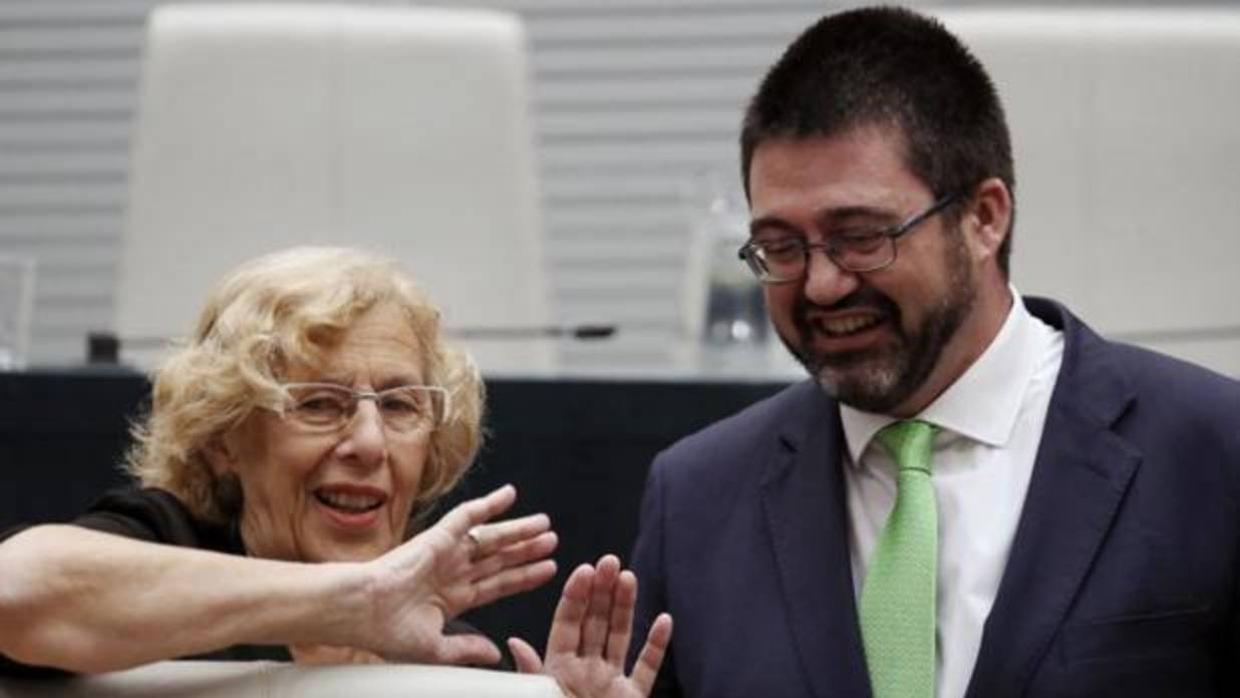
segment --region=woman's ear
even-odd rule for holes
[[[988,258],[997,259],[999,249],[1009,232],[1012,215],[1012,201],[1011,194],[1004,182],[996,176],[985,180],[977,187],[968,203],[968,208],[965,214],[967,224],[966,229],[971,251],[978,260]]]
[[[222,477],[226,475],[233,475],[237,474],[238,459],[235,438],[230,438],[231,434],[219,434],[212,438],[204,450],[204,454],[211,468],[212,473],[217,477]]]

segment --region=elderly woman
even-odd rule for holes
[[[320,663],[393,660],[461,664],[495,664],[501,656],[489,639],[457,628],[452,619],[466,610],[543,584],[554,575],[555,536],[545,515],[488,523],[514,502],[511,486],[454,508],[434,525],[424,526],[427,509],[458,482],[479,446],[483,387],[470,361],[441,342],[438,312],[393,264],[361,252],[337,248],[298,248],[256,259],[228,276],[210,297],[189,343],[156,371],[150,415],[138,429],[128,466],[144,488],[108,494],[74,524],[36,526],[11,534],[0,545],[0,654],[26,665],[96,673],[168,658],[275,659]],[[646,695],[670,637],[670,618],[657,623],[630,678],[623,673],[636,580],[611,556],[571,574],[554,619],[545,662],[522,640],[509,641],[520,669],[551,673],[570,694]]]

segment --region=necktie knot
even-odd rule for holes
[[[930,474],[932,448],[936,427],[930,423],[918,420],[904,420],[889,425],[878,432],[876,439],[884,447],[895,462],[900,471],[915,470]]]

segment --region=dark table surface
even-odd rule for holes
[[[570,570],[609,551],[626,558],[636,532],[640,496],[651,458],[672,442],[783,388],[785,383],[693,380],[529,379],[488,379],[487,442],[464,484],[444,501],[444,507],[507,482],[515,483],[520,493],[515,514],[547,511],[560,538],[557,579],[545,588],[474,611],[467,619],[498,640],[517,633],[541,648],[558,592]],[[118,368],[0,373],[0,530],[18,523],[68,520],[84,509],[102,490],[127,483],[118,465],[129,442],[128,425],[141,411],[150,389],[144,376]]]

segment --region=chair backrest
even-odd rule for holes
[[[1060,297],[1101,330],[1240,376],[1240,283],[1240,166],[1240,12],[1229,9],[1032,8],[1028,9],[964,9],[939,15],[976,53],[998,85],[1012,133],[1016,170],[1017,221],[1012,262],[1013,279],[1022,292]]]
[[[368,6],[229,3],[214,5],[172,5],[155,10],[149,20],[130,175],[130,189],[117,298],[116,332],[123,338],[184,336],[212,284],[238,262],[275,249],[302,243],[349,244],[399,258],[444,311],[447,328],[531,327],[548,321],[548,302],[527,89],[527,64],[522,26],[513,15],[492,11]],[[486,372],[546,368],[554,347],[539,343],[465,342]],[[143,364],[148,358],[125,350],[124,359]]]
[[[312,667],[264,662],[169,661],[157,663],[131,670],[81,678],[73,681],[25,680],[0,680],[0,698],[245,698],[249,696],[268,698],[335,698],[339,696],[362,696],[380,698],[414,695],[427,698],[474,698],[481,696],[500,698],[559,698],[562,694],[553,680],[547,677],[446,666],[400,665],[330,666]]]

